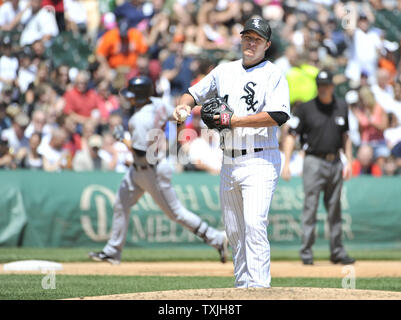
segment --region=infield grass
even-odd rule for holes
[[[217,251],[208,247],[204,249],[198,248],[187,248],[168,247],[161,249],[137,248],[126,248],[123,252],[122,260],[127,262],[144,261],[144,262],[159,261],[218,261],[218,256]],[[88,256],[88,251],[100,251],[102,248],[24,248],[0,248],[0,263],[5,263],[20,260],[48,260],[60,262],[82,262],[89,261]],[[348,250],[349,254],[358,260],[401,260],[401,250],[396,249],[392,250],[380,250],[370,249],[360,250]],[[288,250],[279,250],[272,248],[271,253],[271,260],[291,261],[295,261],[299,260],[298,249]],[[314,250],[314,260],[329,260],[329,254],[327,249],[325,250]]]
[[[55,289],[42,289],[42,282],[45,275],[0,275],[0,300],[47,300],[73,298],[88,296],[94,296],[167,290],[192,289],[219,288],[232,288],[234,280],[232,277],[186,277],[134,276],[94,276],[72,275],[57,275],[55,279]],[[342,283],[340,278],[274,278],[272,281],[272,287],[307,287],[330,288],[341,288]],[[396,278],[358,278],[356,282],[356,289],[401,291],[401,282]]]

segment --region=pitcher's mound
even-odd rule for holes
[[[197,290],[177,290],[146,292],[127,294],[122,294],[92,297],[83,297],[75,299],[107,300],[363,300],[401,300],[401,292],[395,292],[372,290],[342,289],[334,288],[309,288],[287,287],[275,287],[270,289],[262,288],[239,289],[233,288],[201,289]]]

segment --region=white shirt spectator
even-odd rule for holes
[[[384,136],[386,143],[390,150],[396,145],[401,142],[401,126],[398,126],[394,128],[389,128],[384,130]]]
[[[31,83],[35,80],[36,74],[36,67],[32,65],[26,68],[22,67],[19,68],[17,79],[18,84],[22,92],[25,93],[28,88],[29,84]]]
[[[16,57],[10,56],[10,57],[3,55],[0,59],[0,78],[1,78],[5,80],[15,80],[17,77],[17,73],[19,65],[18,60]],[[0,91],[2,91],[3,87],[3,82],[0,82]]]
[[[54,11],[46,7],[42,7],[36,14],[32,15],[32,11],[30,7],[24,14],[21,19],[23,24],[26,24],[21,34],[20,41],[20,46],[30,45],[37,40],[42,39],[45,35],[57,36],[59,32],[56,20]]]
[[[348,78],[356,82],[360,80],[360,76],[363,70],[368,73],[371,83],[375,83],[378,60],[378,51],[382,49],[383,44],[377,31],[371,30],[366,33],[359,28],[357,28],[354,33],[349,59],[345,74]]]
[[[118,154],[118,161],[116,166],[115,171],[118,172],[122,173],[127,171],[129,167],[125,164],[128,163],[133,163],[133,156],[131,152],[124,143],[123,143],[119,141],[115,142],[113,146],[117,150]]]
[[[2,28],[8,25],[13,21],[17,14],[23,10],[27,5],[27,1],[24,1],[20,0],[18,3],[18,9],[16,10],[15,11],[10,0],[4,3],[0,6],[0,28]]]
[[[401,123],[401,101],[398,101],[394,99],[392,94],[378,86],[379,85],[371,85],[371,90],[377,102],[386,112],[387,113],[393,113],[395,114],[397,118],[399,123]]]
[[[9,127],[11,128],[6,129],[1,132],[1,136],[2,138],[6,138],[8,141],[9,147],[13,149],[14,152],[18,152],[21,148],[28,148],[29,146],[29,139],[25,136],[20,140],[17,136],[13,127]]]
[[[190,162],[194,164],[199,163],[208,168],[207,172],[218,174],[220,171],[222,163],[222,159],[223,155],[221,149],[208,143],[204,138],[198,137],[191,142],[189,148],[188,154]]]
[[[76,24],[83,24],[87,25],[87,14],[85,6],[79,1],[77,0],[64,0],[65,12],[69,20],[70,20]]]
[[[60,162],[64,167],[67,163],[67,154],[65,150],[57,150],[51,147],[50,144],[41,144],[41,146],[40,151],[38,148],[38,154],[39,152],[42,156],[44,158],[48,161],[50,165],[55,165],[56,163],[60,161]]]

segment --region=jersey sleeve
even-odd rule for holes
[[[195,100],[197,105],[201,105],[206,100],[217,96],[218,93],[217,88],[217,79],[216,79],[218,72],[219,68],[217,67],[214,69],[197,83],[189,88],[188,89],[189,92]]]
[[[284,75],[279,73],[278,77],[274,81],[272,86],[272,90],[267,90],[265,99],[266,103],[262,111],[271,112],[275,112],[279,111],[284,112],[290,117],[290,111],[289,92],[288,83]]]

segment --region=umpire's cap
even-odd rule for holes
[[[245,33],[247,31],[253,31],[257,33],[262,37],[268,41],[270,40],[271,34],[272,33],[271,28],[269,24],[266,20],[258,18],[252,18],[247,20],[244,26],[244,28],[241,32],[241,34]]]
[[[317,85],[333,84],[333,76],[331,72],[329,70],[323,69],[318,73],[316,77],[316,81]]]
[[[126,98],[135,98],[136,103],[140,104],[145,103],[148,99],[153,93],[153,84],[151,79],[147,76],[138,76],[130,79],[126,88],[123,88],[120,92],[121,95]]]

